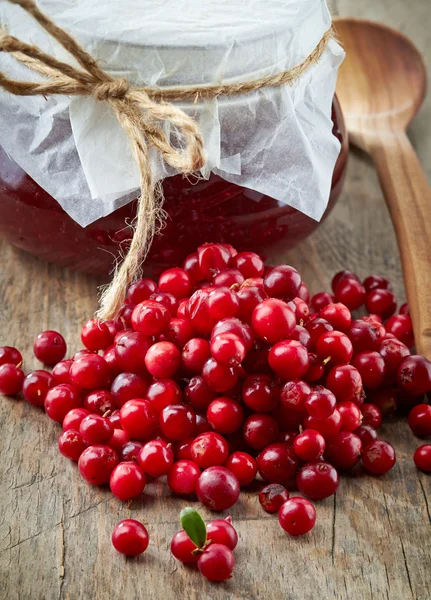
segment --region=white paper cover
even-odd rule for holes
[[[59,24],[74,35],[111,76],[126,78],[137,86],[165,87],[245,81],[291,69],[311,53],[330,26],[331,19],[324,0],[104,0],[41,0],[38,5]],[[180,107],[197,119],[203,133],[208,160],[202,176],[214,172],[226,180],[267,195],[293,207],[319,221],[328,202],[333,169],[340,149],[339,141],[332,135],[331,106],[335,88],[337,69],[345,56],[339,45],[331,39],[318,65],[311,67],[295,84],[234,97],[222,97],[197,104],[181,102]],[[91,98],[73,97],[18,97],[0,91],[0,145],[35,181],[57,200],[66,212],[82,226],[110,213],[136,197],[139,179],[126,136],[108,106]],[[34,44],[64,60],[73,60],[20,7],[0,0],[0,22],[13,35]],[[37,81],[40,77],[4,53],[0,53],[0,70],[14,78]],[[155,178],[160,179],[173,174],[153,152],[152,165]]]

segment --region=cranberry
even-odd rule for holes
[[[146,394],[146,399],[150,401],[153,411],[158,414],[166,407],[173,404],[179,404],[182,400],[182,395],[181,390],[177,383],[170,379],[159,379],[150,385]]]
[[[85,450],[86,446],[79,432],[75,430],[68,430],[63,432],[58,441],[58,447],[61,454],[67,458],[74,461],[78,461],[83,451]]]
[[[228,267],[228,264],[231,258],[229,251],[221,244],[214,244],[204,244],[197,249],[200,270],[204,278],[210,279]]]
[[[313,500],[318,500],[326,498],[334,494],[338,488],[339,482],[339,476],[335,468],[329,463],[322,461],[314,461],[306,464],[299,472],[296,479],[298,490],[305,496]]]
[[[239,402],[227,397],[219,397],[211,402],[208,408],[207,415],[208,420],[212,428],[218,432],[224,434],[229,434],[238,430],[242,425],[244,418],[244,413],[242,407]]]
[[[130,440],[129,436],[126,432],[119,428],[114,428],[112,436],[109,440],[108,445],[116,451],[120,456],[124,447]]]
[[[169,324],[167,331],[162,335],[160,337],[160,341],[167,341],[171,342],[181,350],[185,345],[193,336],[194,332],[191,320],[187,318],[171,318]]]
[[[101,356],[94,354],[81,356],[78,360],[75,360],[70,370],[70,377],[71,383],[81,389],[88,390],[101,389],[109,387],[110,381],[110,373],[109,368],[106,362]]]
[[[94,351],[102,350],[108,348],[113,342],[113,337],[107,324],[96,319],[91,319],[82,327],[81,334],[81,338],[82,342],[87,349]]]
[[[231,507],[238,499],[240,492],[240,485],[237,478],[231,471],[224,467],[220,466],[212,466],[201,473],[196,485],[196,493],[199,501],[212,510],[219,511],[225,510]]]
[[[310,307],[313,313],[318,313],[322,309],[333,302],[333,298],[330,293],[324,292],[320,292],[311,297],[310,303]]]
[[[71,409],[81,407],[82,405],[82,400],[79,391],[75,386],[67,384],[61,384],[52,388],[47,392],[44,403],[46,412],[50,418],[57,422],[62,423],[66,415]]]
[[[119,454],[121,461],[127,462],[132,461],[137,462],[139,453],[139,451],[143,448],[144,444],[140,442],[134,441],[128,441],[120,450]]]
[[[179,350],[175,345],[170,342],[157,342],[148,351],[145,357],[145,364],[149,372],[156,378],[170,378],[176,373],[180,366],[181,362],[181,355]]]
[[[49,330],[39,334],[35,340],[33,348],[34,354],[38,360],[47,365],[54,365],[63,359],[66,353],[67,349],[66,343],[62,335],[55,331]]]
[[[133,373],[121,373],[113,380],[111,387],[111,392],[116,406],[120,408],[129,400],[140,398],[145,398],[149,386],[147,381],[143,377]]]
[[[213,280],[213,284],[218,287],[226,287],[230,288],[233,286],[240,286],[244,282],[245,278],[239,270],[235,269],[226,269],[215,276]]]
[[[177,443],[175,447],[175,458],[177,461],[184,460],[188,460],[192,461],[191,449],[191,445],[195,438],[193,437],[189,437],[184,440]]]
[[[186,406],[181,404],[166,406],[160,414],[159,420],[161,429],[164,436],[170,440],[183,440],[194,434],[196,423],[196,419],[194,411]]]
[[[97,352],[88,350],[89,349],[83,349],[75,353],[72,360],[75,361],[76,361],[82,357],[85,356],[97,354]]]
[[[247,418],[244,424],[243,431],[244,439],[249,446],[257,450],[261,450],[278,439],[279,433],[279,429],[277,421],[272,417],[266,414],[262,414],[256,413]]]
[[[380,346],[379,352],[383,359],[385,364],[385,374],[391,376],[395,374],[403,358],[410,355],[410,352],[406,345],[394,337],[393,339],[384,339]]]
[[[82,420],[90,414],[89,411],[84,408],[73,408],[66,414],[63,420],[62,425],[63,431],[74,430],[79,431],[79,427]]]
[[[128,290],[127,294],[127,298],[133,306],[150,298],[151,294],[152,294],[157,290],[157,286],[155,282],[148,278],[144,278],[138,280],[131,284]]]
[[[115,377],[119,375],[121,371],[121,369],[118,363],[117,358],[115,352],[115,346],[113,345],[103,352],[103,357],[107,364],[111,373],[112,377]],[[65,362],[67,361],[62,361]]]
[[[364,280],[363,284],[367,293],[368,293],[374,290],[391,290],[392,287],[389,281],[385,278],[381,276],[377,275],[370,275]],[[368,312],[373,312],[372,310]]]
[[[281,265],[273,268],[264,278],[264,285],[266,293],[271,297],[282,298],[286,300],[290,300],[298,296],[298,293],[302,282],[301,277],[297,270],[290,266],[286,265]]]
[[[385,375],[385,361],[379,353],[374,351],[364,351],[355,356],[352,362],[353,366],[357,368],[361,376],[363,384],[366,389],[377,389],[382,385]]]
[[[238,536],[237,532],[233,526],[231,517],[228,516],[226,519],[219,519],[211,521],[207,524],[207,539],[211,541],[212,544],[222,544],[232,550],[234,550],[238,542]]]
[[[245,381],[242,388],[242,398],[245,404],[251,409],[256,412],[271,412],[278,406],[279,402],[280,391],[278,386],[272,378],[266,375],[250,375]]]
[[[28,374],[23,381],[22,390],[23,395],[26,401],[35,406],[43,406],[48,392],[54,385],[56,383],[52,375],[48,371],[42,370],[37,370]]]
[[[22,364],[23,360],[21,353],[17,349],[13,347],[7,346],[2,346],[0,349],[0,367],[4,365],[4,364],[8,364],[17,366]]]
[[[153,300],[147,300],[137,305],[134,309],[132,315],[132,324],[135,331],[141,333],[141,339],[146,339],[142,336],[158,336],[167,331],[171,317],[170,312],[164,305]]]
[[[188,316],[183,314],[183,317],[177,314],[179,306],[179,302],[175,296],[170,293],[166,292],[158,292],[151,295],[149,300],[155,302],[160,305],[164,306],[168,311],[171,317],[177,316],[182,318]]]
[[[205,364],[202,371],[202,376],[204,381],[209,387],[209,388],[215,392],[226,392],[235,385],[238,379],[238,375],[234,369],[228,365],[224,365],[218,362],[214,358],[210,358]]]
[[[106,419],[99,415],[94,414],[90,414],[82,420],[79,427],[79,431],[83,440],[87,446],[106,443],[111,439],[114,429],[110,422]]]
[[[310,348],[314,350],[319,339],[323,334],[328,332],[333,331],[333,326],[329,322],[324,319],[318,317],[309,321],[305,326],[310,335]]]
[[[288,431],[283,431],[280,435],[279,441],[284,443],[290,446],[293,446],[295,440],[298,435],[298,431],[294,430],[286,430]]]
[[[321,434],[315,430],[311,429],[306,429],[305,431],[296,436],[293,445],[294,451],[299,458],[305,461],[315,460],[321,457],[325,449],[326,444],[325,440]]]
[[[191,445],[191,451],[192,459],[197,465],[203,469],[214,466],[223,464],[226,460],[228,456],[228,445],[225,439],[219,434],[212,432],[206,432],[197,436]]]
[[[286,383],[281,390],[280,401],[283,408],[289,409],[299,413],[303,413],[305,409],[305,402],[311,393],[311,389],[307,383],[299,380]]]
[[[426,473],[431,473],[431,445],[427,444],[421,446],[415,451],[414,456],[414,460],[416,467]]]
[[[320,420],[314,418],[308,415],[304,420],[304,428],[310,428],[316,430],[323,436],[326,441],[331,438],[335,436],[341,429],[342,421],[341,415],[337,409],[335,409],[332,415],[326,419]]]
[[[321,386],[316,386],[306,400],[304,406],[309,415],[319,420],[326,419],[332,415],[336,406],[336,399],[333,393],[329,390]]]
[[[225,545],[216,543],[217,544],[212,544],[199,556],[198,563],[198,569],[204,577],[210,581],[224,581],[231,578],[235,563],[235,559],[231,550],[227,547]]]
[[[334,290],[335,300],[342,303],[350,310],[354,310],[359,308],[364,304],[366,295],[365,289],[359,281],[351,278],[347,278],[338,282]]]
[[[108,411],[109,412],[113,411],[115,407],[112,394],[106,390],[98,390],[89,393],[84,399],[83,405],[89,412],[97,414],[104,416]]]
[[[370,403],[366,403],[361,407],[362,419],[362,425],[369,425],[374,429],[378,429],[382,422],[382,414],[380,410],[376,405]]]
[[[80,473],[85,480],[94,485],[100,485],[108,483],[112,472],[118,463],[118,455],[112,448],[102,445],[94,445],[96,446],[91,446],[84,450],[79,458],[78,465]]]
[[[151,345],[151,338],[139,332],[124,332],[117,340],[115,346],[115,351],[116,363],[121,370],[139,374],[145,371],[144,359]]]
[[[407,303],[405,303],[401,305],[399,310],[399,314],[403,314],[410,315],[410,312],[409,307]]]
[[[199,266],[199,260],[197,252],[194,252],[187,256],[183,264],[183,267],[187,272],[190,278],[194,282],[198,282],[203,280],[204,278]]]
[[[222,365],[235,366],[239,365],[244,360],[246,353],[245,343],[237,336],[231,333],[223,333],[225,334],[220,334],[212,338],[210,346],[213,359]]]
[[[199,553],[192,553],[198,548],[189,537],[184,530],[181,530],[173,536],[170,547],[172,553],[175,558],[183,563],[187,564],[188,563],[193,564],[197,563],[199,557]]]
[[[314,527],[316,519],[316,512],[314,506],[306,499],[299,497],[294,497],[286,501],[279,510],[278,517],[281,528],[291,535],[296,536],[306,534]]]
[[[327,443],[325,457],[329,460],[332,465],[338,469],[345,470],[352,469],[360,459],[362,447],[362,443],[359,437],[353,433],[346,431],[341,431]]]
[[[192,285],[190,277],[186,269],[176,268],[172,268],[165,271],[160,275],[158,286],[160,291],[170,293],[179,299],[190,295],[192,291]]]
[[[357,353],[369,350],[378,350],[379,344],[379,332],[378,328],[363,320],[356,320],[352,322],[348,331],[348,335],[353,345],[354,352]]]
[[[155,430],[157,426],[157,416],[153,410],[150,402],[146,400],[134,399],[126,402],[120,409],[120,418],[122,427],[132,440],[145,441]]]
[[[359,281],[359,279],[357,275],[353,272],[348,270],[342,270],[344,271],[337,272],[334,276],[331,283],[332,290],[335,291],[336,286],[341,282],[345,280],[352,279],[358,281]]]
[[[167,479],[168,485],[172,492],[178,495],[190,495],[195,493],[197,483],[201,475],[201,472],[197,464],[190,460],[181,460],[173,464],[168,473]]]
[[[254,310],[258,305],[264,301],[267,297],[262,285],[253,285],[250,283],[254,280],[246,280],[241,286],[237,293],[239,304],[238,318],[245,323],[251,324]]]
[[[367,311],[378,315],[385,319],[391,317],[395,312],[397,305],[396,299],[393,293],[387,289],[374,289],[367,293],[365,304]]]
[[[377,440],[377,431],[369,425],[362,425],[355,429],[354,433],[360,440],[362,444],[362,448],[368,445],[373,441]]]
[[[368,395],[367,400],[371,403],[377,406],[381,412],[383,417],[387,418],[392,416],[396,411],[398,407],[399,403],[398,392],[393,387],[389,386],[383,386],[377,390],[371,391]]]
[[[299,465],[299,461],[295,454],[294,449],[289,445],[282,443],[275,443],[264,448],[257,458],[257,464],[259,473],[264,480],[270,483],[277,483],[283,485],[287,485],[294,477],[297,469]]]
[[[409,315],[405,315],[401,314],[389,318],[385,325],[386,331],[392,334],[409,348],[412,348],[414,345],[414,338],[413,327],[411,319]]]
[[[292,380],[301,378],[306,372],[309,366],[309,357],[308,352],[304,346],[298,342],[291,340],[284,340],[276,344],[272,347],[268,357],[269,363],[271,367],[279,377],[285,380]]]
[[[138,462],[144,472],[150,476],[156,478],[166,475],[173,464],[174,457],[171,445],[161,440],[151,440],[145,444],[138,454]]]
[[[124,304],[119,311],[117,319],[121,324],[124,329],[131,328],[131,317],[133,312],[133,308],[135,304]]]
[[[218,321],[224,318],[235,317],[239,311],[240,303],[236,294],[227,287],[220,287],[210,292],[207,301],[207,309],[212,319]]]
[[[328,361],[333,366],[335,365],[348,363],[352,357],[353,353],[353,347],[351,342],[347,335],[338,331],[326,332],[318,338],[316,345],[316,353],[320,358]]]
[[[411,429],[416,436],[421,438],[425,438],[431,436],[431,406],[424,404],[419,404],[412,409],[409,414],[408,419],[408,423]]]
[[[182,363],[186,371],[191,374],[198,374],[201,372],[204,365],[211,355],[210,346],[206,340],[199,338],[193,338],[186,343],[182,351]]]
[[[133,519],[127,519],[118,523],[115,527],[112,534],[112,543],[114,547],[118,552],[127,556],[136,556],[143,553],[147,549],[149,542],[149,536],[147,531],[143,524]]]
[[[241,273],[246,279],[258,277],[262,277],[264,273],[264,264],[261,258],[256,254],[252,252],[240,252],[230,260],[230,266],[240,271]]]
[[[401,388],[406,392],[414,395],[425,394],[431,390],[431,362],[422,356],[416,355],[406,356],[400,363],[397,372],[397,381]]]
[[[257,471],[257,464],[254,458],[246,452],[236,451],[230,455],[224,465],[227,468],[237,477],[241,487],[248,487],[255,478]]]
[[[256,306],[253,312],[252,319],[252,325],[254,330],[261,339],[272,344],[290,337],[295,327],[296,323],[295,314],[291,308],[283,301],[275,298],[270,298],[265,300]]]
[[[364,448],[362,458],[363,465],[368,471],[374,474],[379,475],[386,473],[394,466],[396,459],[395,451],[391,444],[385,441],[376,440]]]
[[[299,288],[297,293],[297,297],[298,297],[306,303],[308,304],[310,300],[310,294],[308,289],[305,283],[303,282],[302,282]]]
[[[320,310],[319,315],[322,319],[326,320],[336,330],[344,332],[348,332],[352,320],[350,311],[344,304],[340,303],[332,303],[328,304]]]
[[[351,432],[361,425],[362,419],[362,415],[360,410],[357,405],[352,402],[346,401],[337,404],[337,409],[341,415],[342,423],[341,430]]]
[[[67,383],[71,383],[69,373],[74,360],[69,359],[68,360],[64,360],[57,363],[54,367],[51,374],[54,379],[55,384]]]
[[[236,318],[227,318],[219,321],[212,330],[211,334],[211,338],[223,333],[231,333],[236,335],[244,341],[248,353],[252,348],[255,337],[252,329],[250,326]]]
[[[282,505],[289,499],[289,493],[284,486],[279,484],[273,483],[266,486],[260,491],[259,496],[259,501],[264,510],[269,513],[277,513]]]
[[[363,403],[365,394],[364,393],[361,376],[359,372],[354,366],[348,365],[338,365],[329,371],[326,381],[326,387],[333,392],[338,401],[351,401],[358,405]]]
[[[106,418],[110,421],[114,428],[119,429],[117,428],[121,429],[120,412],[120,410],[116,409],[110,413]]]
[[[146,483],[146,479],[144,474],[141,469],[134,461],[130,462],[123,462],[117,465],[113,470],[110,476],[110,489],[114,496],[120,500],[124,501],[128,501],[140,495],[144,490]]]

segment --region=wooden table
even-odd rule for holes
[[[275,518],[262,512],[255,492],[242,496],[231,512],[240,535],[234,579],[220,585],[209,585],[198,573],[183,567],[170,556],[169,543],[178,527],[179,511],[187,502],[170,498],[161,482],[149,485],[145,497],[128,508],[104,490],[84,484],[73,465],[59,455],[56,442],[60,430],[44,414],[24,402],[3,398],[0,402],[0,598],[10,600],[94,599],[134,598],[159,599],[187,598],[300,600],[319,597],[349,600],[427,600],[431,597],[430,526],[431,478],[418,472],[411,461],[414,450],[419,444],[403,421],[384,425],[381,434],[396,446],[398,461],[391,473],[379,479],[368,476],[344,477],[337,495],[317,504],[318,520],[313,533],[297,540],[282,533]],[[374,272],[389,276],[401,301],[404,297],[399,257],[391,224],[370,160],[353,150],[343,197],[327,222],[300,247],[286,254],[280,247],[271,258],[297,266],[313,291],[329,288],[331,274],[347,265],[362,276]],[[46,264],[2,243],[0,275],[0,343],[10,343],[24,349],[26,369],[38,368],[31,356],[31,341],[39,331],[50,328],[62,331],[75,351],[81,322],[96,309],[96,280]],[[378,19],[396,27],[414,39],[431,66],[430,0],[361,0],[333,0],[333,13]],[[151,538],[149,550],[137,560],[125,560],[112,549],[110,539],[112,528],[119,520],[131,516],[147,524]],[[412,138],[431,180],[431,97],[410,130]]]

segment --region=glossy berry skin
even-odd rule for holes
[[[327,292],[319,292],[313,296],[310,301],[310,306],[313,312],[317,313],[321,310],[328,305],[333,302],[333,296]]]
[[[210,581],[224,581],[231,578],[235,563],[235,559],[231,550],[223,544],[212,544],[199,556],[198,563],[198,569],[203,576]]]
[[[302,282],[301,277],[297,270],[290,266],[286,265],[280,265],[273,268],[264,278],[264,288],[269,297],[280,298],[286,300],[290,300],[298,296],[298,293]]]
[[[326,441],[336,435],[341,429],[342,424],[342,420],[341,415],[337,409],[335,409],[332,415],[326,419],[320,420],[314,418],[308,415],[304,420],[303,424],[305,428],[309,428],[317,430],[324,438]]]
[[[353,433],[359,438],[362,444],[362,449],[368,445],[373,441],[377,440],[377,431],[369,425],[360,425]]]
[[[67,384],[61,384],[52,388],[47,392],[44,403],[45,409],[48,416],[55,421],[61,424],[68,412],[74,408],[78,408],[82,406],[82,399],[79,391],[75,386]]]
[[[71,383],[69,373],[73,362],[72,358],[67,360],[63,360],[57,363],[54,367],[51,374],[53,378],[56,385],[62,383]]]
[[[376,440],[363,449],[362,462],[367,471],[377,475],[381,475],[386,473],[394,466],[396,459],[395,451],[391,444],[385,441],[380,440]]]
[[[136,281],[129,286],[127,293],[127,298],[132,306],[135,306],[140,303],[150,298],[151,294],[157,291],[157,286],[155,282],[148,278],[143,278]]]
[[[26,401],[35,406],[43,406],[48,391],[55,385],[55,381],[52,375],[48,371],[42,370],[35,370],[27,375],[24,380],[22,387],[22,392]]]
[[[235,317],[239,311],[240,303],[236,294],[227,287],[219,287],[210,292],[207,301],[207,309],[211,319],[218,321],[224,318]]]
[[[145,372],[145,367],[144,360],[151,345],[151,338],[141,332],[124,332],[116,339],[115,346],[115,350],[116,363],[121,371],[126,372],[130,372],[138,374]]]
[[[358,277],[355,273],[351,271],[346,269],[336,273],[333,278],[331,282],[331,286],[333,291],[334,291],[336,286],[342,281],[346,280],[347,279],[352,279],[358,281],[360,281]]]
[[[177,268],[172,268],[165,271],[159,276],[158,287],[160,291],[170,293],[179,299],[189,296],[192,291],[192,285],[190,277],[186,270],[176,267]]]
[[[142,399],[146,398],[146,393],[149,387],[148,381],[143,377],[133,373],[121,373],[113,380],[111,387],[111,393],[116,406],[120,409],[128,400],[137,399]]]
[[[6,363],[0,366],[0,393],[5,395],[9,395],[11,396],[16,395],[21,392],[24,380],[24,373],[22,369],[14,364]]]
[[[148,300],[138,304],[134,309],[131,317],[133,329],[137,332],[139,332],[146,336],[158,336],[166,332],[169,326],[171,315],[168,309],[162,304],[153,300]]]
[[[81,340],[86,348],[92,351],[99,351],[108,348],[113,342],[113,337],[106,323],[95,319],[91,319],[82,327],[81,334]]]
[[[206,411],[211,403],[216,398],[216,394],[200,376],[194,376],[188,383],[184,390],[184,396],[187,402],[197,411]]]
[[[416,355],[406,356],[400,363],[397,372],[397,382],[404,391],[410,394],[415,395],[425,394],[431,390],[431,362],[422,356]]]
[[[246,419],[243,430],[244,439],[249,446],[256,450],[261,450],[278,439],[279,433],[279,427],[277,422],[271,415],[255,413]]]
[[[272,412],[278,406],[280,393],[279,387],[274,380],[274,379],[267,375],[260,375],[258,374],[249,376],[245,381],[242,388],[242,398],[245,404],[252,410],[256,412]]]
[[[216,336],[211,339],[210,349],[213,359],[222,365],[232,366],[233,367],[239,365],[244,359],[246,355],[246,348],[244,343],[237,335],[230,333],[224,333]]]
[[[351,278],[347,278],[342,280],[336,285],[334,290],[335,300],[344,304],[351,311],[359,308],[364,304],[366,296],[365,289],[359,281]]]
[[[192,541],[184,530],[180,530],[173,536],[170,547],[172,553],[175,558],[181,562],[187,564],[193,564],[197,563],[199,557],[199,553],[193,554],[193,551],[197,549],[197,547]]]
[[[146,484],[146,478],[141,468],[135,462],[131,461],[132,462],[121,462],[112,471],[109,482],[111,491],[115,497],[122,501],[127,501],[137,497],[143,492]]]
[[[237,478],[241,487],[246,487],[250,485],[255,478],[257,473],[257,464],[254,458],[248,453],[240,451],[236,451],[230,455],[224,464],[224,466],[232,472]]]
[[[240,271],[241,273],[246,279],[258,277],[262,277],[264,273],[264,264],[260,256],[255,253],[251,252],[239,252],[236,256],[232,257],[230,261],[230,266]]]
[[[409,348],[412,348],[414,344],[414,337],[412,321],[410,316],[401,314],[389,318],[385,325],[386,332],[392,334]]]
[[[268,356],[268,361],[270,366],[275,373],[285,381],[299,379],[307,372],[309,365],[309,357],[307,349],[298,342],[293,340],[285,340],[279,342],[272,347]]]
[[[255,307],[252,316],[252,325],[254,330],[263,341],[273,344],[279,341],[289,338],[296,325],[296,320],[294,311],[283,301],[275,298],[270,298],[263,301]]]
[[[231,507],[238,499],[240,492],[240,485],[235,475],[223,466],[212,466],[201,473],[196,485],[196,493],[199,501],[212,510],[217,511],[225,510]]]
[[[306,464],[299,472],[296,478],[297,487],[301,494],[313,500],[318,500],[326,498],[334,494],[338,488],[339,482],[339,476],[335,468],[329,463],[322,461],[314,461]]]
[[[341,416],[342,421],[341,430],[351,432],[361,425],[362,419],[362,415],[360,410],[357,405],[352,402],[346,401],[337,404],[337,409]]]
[[[236,318],[227,318],[219,321],[214,327],[211,332],[211,338],[212,338],[222,333],[233,333],[242,339],[245,343],[247,352],[251,351],[255,337],[253,330],[249,325]]]
[[[161,440],[151,440],[145,444],[138,454],[137,458],[139,464],[144,472],[150,476],[156,478],[166,475],[172,466],[174,461],[174,456],[171,445]]]
[[[89,412],[97,414],[102,416],[109,412],[115,411],[115,406],[112,394],[106,390],[96,390],[86,395],[83,405]]]
[[[175,296],[168,292],[163,292],[159,291],[151,295],[149,300],[155,302],[164,306],[168,310],[171,317],[175,317],[176,315],[181,318],[187,317],[186,315],[180,316],[182,315],[177,315],[177,312],[179,307],[179,301],[175,297]]]
[[[195,414],[191,408],[185,405],[179,404],[167,406],[160,414],[159,419],[160,427],[164,436],[170,440],[179,441],[192,436],[195,430],[196,424],[196,419]]]
[[[305,326],[310,335],[310,339],[309,344],[310,348],[314,351],[316,347],[317,342],[321,336],[325,333],[333,331],[333,326],[329,322],[324,319],[318,317],[311,320]]]
[[[259,473],[264,480],[269,483],[277,483],[282,485],[286,485],[294,479],[296,471],[299,465],[299,461],[294,451],[293,447],[283,443],[276,443],[268,446],[260,453],[257,459],[257,464]]]
[[[417,437],[424,438],[431,436],[431,405],[419,404],[412,409],[409,414],[408,419],[408,424],[412,431]]]
[[[182,350],[182,364],[187,373],[192,374],[198,374],[201,372],[204,365],[211,355],[210,345],[207,340],[200,338],[191,338],[184,346]]]
[[[149,372],[156,378],[171,378],[176,373],[180,366],[181,362],[181,354],[178,348],[170,342],[159,342],[150,347],[145,357],[145,364]]]
[[[205,364],[202,370],[202,378],[209,388],[215,392],[221,393],[226,392],[235,385],[238,379],[238,376],[235,370],[230,366],[221,364],[211,357]]]
[[[169,325],[167,331],[160,336],[160,341],[168,341],[172,343],[181,350],[188,341],[193,337],[194,333],[191,320],[187,318],[179,318],[175,317],[170,319]]]
[[[322,334],[316,344],[316,354],[323,360],[327,360],[333,366],[340,364],[345,364],[349,362],[353,355],[353,347],[351,342],[347,335],[338,331],[333,331]]]
[[[79,432],[75,430],[67,430],[62,433],[58,440],[58,447],[61,454],[67,458],[73,461],[77,461],[86,447],[86,445],[83,440]]]
[[[222,434],[228,434],[233,433],[241,427],[244,419],[244,412],[240,403],[228,397],[219,397],[210,404],[207,411],[207,418],[209,423],[213,429]]]
[[[61,361],[65,356],[67,349],[66,343],[62,335],[55,331],[49,330],[39,334],[34,342],[33,351],[38,360],[47,365],[53,365]]]
[[[280,508],[289,498],[289,493],[287,489],[283,486],[279,484],[273,483],[268,485],[267,485],[260,491],[259,496],[259,501],[263,509],[267,512],[273,514],[278,512]]]
[[[131,440],[125,431],[119,428],[114,428],[113,433],[111,437],[108,442],[108,445],[116,451],[119,457],[125,445]]]
[[[180,404],[182,400],[182,393],[178,384],[174,381],[170,379],[160,379],[153,382],[149,387],[144,397],[150,402],[155,413],[160,414],[161,411],[168,406],[174,404]]]
[[[345,364],[333,367],[327,376],[326,382],[326,386],[335,396],[338,402],[349,401],[353,402],[359,406],[362,405],[365,397],[362,380],[360,373],[354,366]]]
[[[352,469],[360,460],[362,448],[362,443],[359,437],[353,433],[345,431],[340,431],[337,435],[329,441],[326,447],[325,457],[336,469],[347,470]]]
[[[305,461],[315,460],[321,457],[325,450],[326,444],[322,435],[315,430],[307,429],[298,435],[294,440],[293,447],[296,454],[299,458]]]
[[[350,310],[342,303],[332,303],[331,303],[322,308],[319,313],[320,317],[330,323],[335,330],[343,332],[347,332],[351,324],[352,319]]]
[[[111,439],[114,429],[111,423],[106,419],[99,415],[94,414],[90,414],[82,420],[79,427],[79,431],[84,442],[88,446],[98,444],[105,444]]]
[[[197,464],[190,460],[180,460],[172,465],[168,473],[167,480],[169,487],[174,494],[182,496],[188,496],[195,493],[197,483],[201,475],[201,471]]]
[[[226,519],[219,519],[211,521],[207,524],[207,539],[211,541],[214,544],[222,544],[232,550],[234,550],[238,542],[238,535],[236,530],[233,526],[231,517],[227,517]]]
[[[431,444],[425,444],[416,449],[414,456],[414,460],[416,467],[426,473],[431,473]]]
[[[316,519],[316,511],[311,502],[304,498],[298,497],[293,497],[286,501],[279,510],[278,517],[281,528],[291,535],[296,536],[303,535],[307,533],[314,527]]]
[[[109,387],[111,377],[109,368],[105,360],[101,356],[94,354],[87,354],[74,361],[69,372],[71,383],[81,389],[87,390],[91,390],[107,388]]]
[[[111,448],[104,445],[91,446],[84,450],[79,458],[78,464],[78,468],[81,475],[85,480],[94,485],[100,485],[108,483],[112,472],[118,463],[118,454]]]
[[[390,376],[395,375],[398,368],[403,358],[410,355],[410,352],[406,345],[394,337],[393,339],[384,339],[381,343],[379,350],[379,352],[383,359],[385,364],[385,374]]]
[[[377,289],[382,290],[391,290],[392,287],[389,281],[385,278],[381,276],[377,275],[370,275],[364,280],[363,284],[365,289],[367,293]],[[373,312],[372,310],[368,312]]]
[[[388,289],[375,289],[368,292],[366,297],[365,304],[368,313],[378,315],[384,319],[387,319],[393,315],[396,309],[397,305],[396,299],[393,293]]]
[[[229,251],[221,244],[216,244],[210,243],[208,244],[204,244],[197,249],[200,270],[204,279],[211,280],[216,275],[228,267],[228,264],[231,258]]]
[[[197,436],[191,445],[191,453],[192,459],[200,468],[205,469],[212,466],[221,465],[225,462],[228,456],[228,445],[225,439],[219,434],[212,432],[206,432]]]
[[[157,417],[153,410],[149,401],[137,399],[128,401],[120,408],[120,416],[121,426],[131,439],[139,441],[145,441],[155,430],[158,424]]]
[[[23,360],[21,353],[16,348],[9,346],[0,346],[0,367],[4,364],[12,364],[17,366],[21,364]]]
[[[374,351],[366,351],[356,355],[351,363],[359,372],[361,376],[363,384],[366,389],[376,389],[383,384],[385,376],[385,361],[379,353]]]
[[[300,380],[285,383],[281,391],[280,398],[281,406],[287,410],[291,410],[302,414],[305,410],[305,402],[311,393],[310,385]]]
[[[245,278],[239,270],[235,269],[227,269],[214,277],[213,282],[214,285],[220,287],[226,287],[230,288],[235,285],[240,286],[244,282]]]
[[[380,333],[377,327],[361,319],[352,321],[351,325],[347,333],[350,340],[353,346],[354,352],[357,353],[369,350],[378,350],[380,342]]]
[[[322,386],[316,386],[306,400],[304,406],[308,414],[312,417],[318,420],[326,419],[332,415],[336,407],[336,398],[332,392]]]
[[[380,410],[376,405],[370,403],[366,403],[361,407],[362,419],[362,425],[368,425],[374,429],[378,429],[382,422],[382,414]]]
[[[133,519],[127,519],[118,523],[115,527],[112,534],[112,543],[114,547],[118,552],[127,556],[136,556],[143,553],[147,549],[149,542],[149,536],[147,531],[143,524]]]
[[[134,441],[127,441],[123,446],[119,452],[119,456],[120,460],[124,462],[128,462],[132,461],[137,462],[139,453],[139,451],[143,448],[144,444],[140,442]]]
[[[79,432],[79,427],[82,420],[90,414],[89,411],[84,408],[74,408],[69,411],[64,418],[62,424],[63,431],[74,430]]]

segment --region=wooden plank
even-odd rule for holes
[[[285,536],[274,518],[261,512],[255,491],[242,495],[240,501],[231,511],[240,535],[234,578],[226,584],[210,585],[199,574],[176,563],[169,553],[170,539],[178,528],[178,513],[187,502],[171,498],[161,482],[150,484],[142,501],[134,502],[130,508],[111,498],[109,492],[88,486],[80,478],[74,466],[60,456],[55,445],[59,430],[42,412],[20,401],[0,399],[0,597],[9,600],[105,598],[172,599],[179,596],[186,598],[304,600],[319,597],[343,600],[428,600],[431,596],[430,555],[430,532],[431,478],[414,470],[411,457],[418,443],[402,420],[384,426],[381,434],[395,445],[399,460],[392,472],[380,479],[361,475],[343,478],[337,497],[317,503],[318,521],[313,533],[297,540]],[[328,220],[300,247],[286,253],[281,244],[268,258],[272,261],[287,261],[299,268],[313,291],[328,288],[332,273],[347,266],[364,276],[373,271],[390,277],[401,302],[404,296],[398,252],[390,220],[370,161],[360,153],[352,151],[344,195]],[[0,246],[0,343],[12,343],[25,350],[26,369],[38,367],[31,357],[32,338],[44,328],[59,328],[71,343],[71,353],[77,348],[80,323],[95,309],[97,281],[83,275],[57,269],[11,248],[3,242]],[[337,0],[335,7],[339,13],[376,18],[397,27],[415,39],[430,65],[429,0],[417,0],[409,5],[399,0],[368,1]],[[130,516],[147,523],[151,539],[149,550],[137,560],[125,560],[112,549],[109,538],[115,522]],[[429,98],[410,132],[431,180],[431,103]]]

